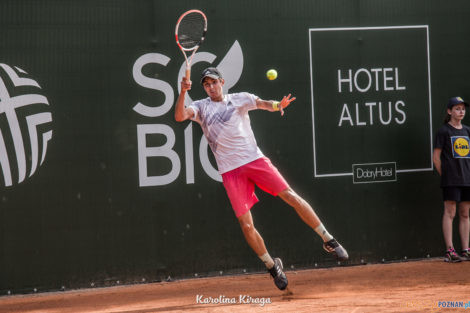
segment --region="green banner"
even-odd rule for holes
[[[259,147],[279,169],[294,190],[311,203],[329,231],[349,250],[350,264],[442,255],[444,246],[441,233],[442,202],[438,176],[431,168],[432,137],[444,118],[446,101],[453,95],[469,99],[470,3],[460,0],[447,3],[435,0],[387,1],[383,0],[215,1],[51,1],[8,0],[0,2],[0,186],[0,294],[13,293],[155,281],[266,270],[245,241],[227,197],[212,154],[198,124],[191,122],[177,123],[174,119],[174,106],[185,69],[184,57],[174,41],[176,19],[186,10],[197,8],[205,12],[209,21],[206,40],[193,58],[191,100],[207,97],[199,84],[199,73],[207,66],[215,66],[225,74],[225,93],[246,91],[265,99],[279,99],[290,93],[297,98],[284,115],[254,110],[249,116]],[[281,257],[287,269],[338,265],[323,251],[321,239],[284,202],[257,189],[261,201],[252,208],[256,226],[272,255]],[[364,165],[362,175],[380,163],[396,164],[393,180],[386,183],[354,183],[354,165]],[[278,70],[276,80],[266,79],[268,69]]]

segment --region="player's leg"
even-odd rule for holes
[[[317,228],[321,223],[319,218],[311,207],[308,202],[307,202],[296,193],[292,190],[293,189],[289,187],[281,192],[277,195],[288,204],[295,209],[296,213],[300,216],[303,221],[313,229]],[[324,241],[328,240],[332,238],[326,238],[328,239]]]
[[[252,216],[250,210],[244,214],[238,217],[239,222],[243,233],[246,240],[249,245],[258,256],[265,264],[268,270],[273,278],[276,285],[280,290],[284,290],[287,286],[288,283],[287,278],[283,271],[283,267],[282,262],[279,258],[272,259],[267,250],[263,239],[259,233],[256,229],[253,222]]]
[[[244,214],[238,217],[238,220],[242,230],[244,236],[246,240],[249,245],[258,256],[266,255],[267,251],[263,238],[255,228],[250,210]],[[269,269],[273,264],[272,260],[267,260],[266,265]]]
[[[323,246],[326,251],[333,254],[340,260],[344,261],[349,258],[347,251],[340,245],[326,229],[313,209],[310,204],[297,194],[292,188],[289,187],[281,192],[277,195],[288,204],[295,209],[296,212],[306,224],[310,226],[322,239],[324,242]]]
[[[293,191],[274,165],[273,166],[268,158],[264,157],[252,162],[246,165],[245,169],[251,180],[255,182],[258,187],[267,192],[275,196],[279,196],[281,198],[288,204],[294,208],[303,221],[318,233],[322,238],[324,242],[323,246],[326,251],[335,255],[340,260],[348,260],[348,255],[346,251],[327,231],[310,205]]]
[[[282,261],[278,258],[272,259],[265,246],[263,239],[254,226],[250,209],[258,200],[254,192],[254,182],[249,179],[244,173],[244,166],[222,174],[223,183],[235,214],[239,222],[244,236],[248,244],[258,256],[265,264],[272,277],[277,287],[282,290],[287,287],[287,278],[283,272]]]
[[[462,260],[470,261],[469,240],[470,227],[469,218],[470,201],[459,202],[459,231],[461,240],[462,250],[460,255]]]
[[[456,253],[454,249],[452,237],[453,229],[452,231],[452,226],[456,211],[456,201],[450,200],[444,200],[444,211],[442,221],[442,227],[444,239],[446,247],[446,251],[445,260],[447,262],[457,262],[461,260]]]

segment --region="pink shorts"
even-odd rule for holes
[[[264,157],[258,159],[233,170],[222,174],[223,182],[226,191],[236,215],[238,217],[249,211],[253,205],[259,201],[255,194],[255,184],[261,189],[275,196],[280,192],[288,188],[289,186],[276,167],[273,166],[268,158]]]

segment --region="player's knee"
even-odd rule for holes
[[[293,201],[295,200],[297,195],[296,194],[289,186],[288,188],[280,192],[278,195],[281,198],[285,201],[288,202]]]
[[[253,232],[254,230],[253,219],[252,219],[250,211],[249,211],[244,214],[240,216],[237,217],[238,219],[239,224],[244,234],[249,234]]]
[[[252,233],[254,230],[255,229],[253,224],[249,222],[241,221],[240,222],[240,226],[243,232],[243,233],[248,234]]]
[[[303,204],[304,200],[293,190],[289,187],[289,188],[285,190],[279,194],[282,199],[286,202],[292,206],[297,207]]]

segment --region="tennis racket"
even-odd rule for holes
[[[180,49],[182,51],[186,61],[186,78],[190,80],[191,63],[194,55],[204,40],[207,29],[207,19],[204,13],[199,10],[189,10],[180,16],[176,24],[175,33],[176,42]],[[192,52],[188,59],[187,53]]]

